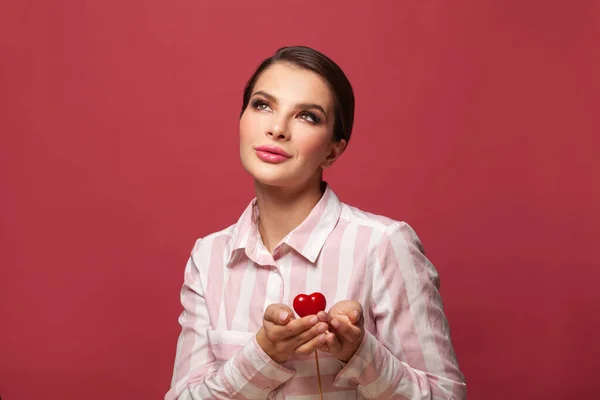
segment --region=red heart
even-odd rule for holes
[[[308,315],[315,315],[320,311],[324,311],[326,307],[326,299],[324,295],[318,292],[314,292],[309,296],[305,294],[300,294],[295,297],[293,303],[293,307],[297,314],[301,317]]]

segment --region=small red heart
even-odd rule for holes
[[[293,303],[293,307],[297,314],[301,317],[308,315],[315,315],[320,311],[324,311],[326,307],[326,299],[324,295],[318,292],[314,292],[309,296],[305,294],[300,294],[295,297]]]

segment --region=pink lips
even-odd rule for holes
[[[274,146],[262,146],[254,148],[258,157],[263,161],[276,164],[281,163],[285,161],[291,157],[291,155],[287,153],[282,149],[278,147]]]

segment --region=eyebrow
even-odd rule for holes
[[[295,105],[298,107],[304,109],[317,109],[320,111],[327,117],[327,113],[324,108],[320,105],[315,103],[302,103]],[[264,97],[268,100],[274,103],[277,103],[277,99],[272,95],[266,92],[262,91],[258,91],[253,94],[253,96],[258,95],[260,95]]]

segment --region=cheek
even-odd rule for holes
[[[319,132],[310,132],[305,135],[301,135],[297,145],[306,158],[316,158],[320,159],[325,157],[328,153],[331,137],[330,133],[326,130]]]
[[[251,125],[249,116],[250,115],[246,112],[245,111],[240,119],[239,128],[240,140],[243,141],[247,140],[251,135]]]
[[[239,128],[240,139],[240,143],[247,145],[254,142],[262,140],[260,138],[264,135],[265,129],[265,118],[259,114],[250,110],[247,110],[240,119]]]

